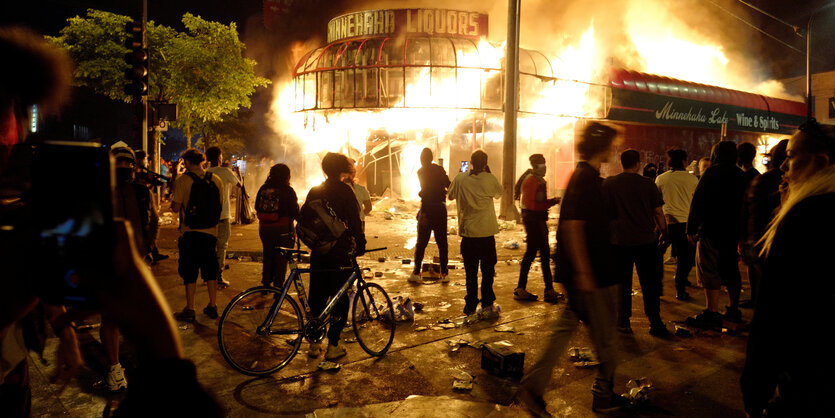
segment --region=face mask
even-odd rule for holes
[[[134,178],[134,169],[129,167],[118,167],[115,169],[116,173],[116,178],[117,182],[122,183],[131,182]]]

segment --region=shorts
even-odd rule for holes
[[[185,284],[191,284],[197,282],[198,272],[204,281],[217,280],[219,268],[216,248],[217,242],[217,238],[212,235],[200,232],[185,232],[178,240],[179,255],[178,272]]]
[[[722,244],[715,240],[707,238],[700,238],[697,245],[696,261],[697,271],[697,276],[702,286],[708,290],[718,290],[723,286],[730,288],[741,288],[741,277],[738,264],[739,256],[737,250],[736,243]]]

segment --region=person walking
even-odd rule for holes
[[[820,125],[813,119],[802,124],[788,142],[786,161],[781,164],[788,187],[786,198],[762,239],[763,274],[751,324],[744,367],[740,381],[745,411],[748,416],[832,417],[835,410],[835,380],[835,361],[830,344],[825,343],[826,337],[835,334],[835,323],[830,320],[835,312],[835,283],[832,279],[835,229],[835,157],[835,130],[832,126]]]
[[[533,154],[529,158],[532,168],[522,182],[521,195],[522,219],[526,234],[526,251],[521,262],[518,282],[514,294],[514,299],[521,300],[537,300],[538,296],[528,292],[526,288],[529,271],[534,260],[539,252],[544,284],[544,301],[551,303],[557,303],[560,295],[554,290],[552,276],[550,268],[550,256],[549,233],[547,225],[548,209],[558,203],[558,198],[547,199],[547,183],[544,177],[547,171],[546,160],[542,154]]]
[[[422,281],[420,276],[424,254],[430,238],[430,234],[434,233],[435,239],[438,246],[440,266],[440,282],[449,283],[448,268],[447,215],[446,200],[447,192],[451,183],[447,174],[441,166],[434,164],[432,151],[428,148],[424,148],[420,154],[421,167],[417,172],[421,187],[419,194],[422,202],[417,217],[417,238],[414,256],[414,268],[408,280],[417,284]]]
[[[747,208],[746,218],[747,222],[743,227],[746,234],[742,241],[742,256],[748,267],[748,274],[751,291],[751,298],[739,304],[744,308],[754,308],[763,272],[762,259],[760,255],[762,248],[760,241],[781,204],[780,186],[783,182],[783,172],[780,168],[787,157],[786,151],[789,140],[782,140],[769,151],[768,171],[759,176],[755,177],[747,191],[745,208]]]
[[[731,141],[721,141],[713,147],[710,167],[704,172],[694,193],[687,224],[687,233],[689,241],[695,245],[698,241],[696,260],[698,278],[705,289],[706,299],[706,309],[690,321],[695,326],[708,329],[721,327],[723,319],[735,322],[742,322],[739,304],[741,288],[741,277],[738,264],[739,255],[737,249],[740,238],[742,204],[745,191],[744,172],[736,165],[737,159],[736,144]],[[724,315],[719,314],[719,301],[722,285],[728,290],[729,304]]]
[[[174,315],[177,320],[185,322],[193,322],[195,318],[194,308],[197,278],[199,273],[207,286],[209,302],[203,311],[211,320],[218,317],[216,301],[218,272],[217,253],[217,231],[222,209],[223,183],[217,176],[204,170],[202,165],[205,159],[204,153],[192,148],[183,152],[182,157],[187,172],[177,178],[172,196],[172,211],[179,214],[180,236],[178,240],[179,256],[178,271],[185,284],[186,298],[186,307]]]
[[[291,172],[288,166],[284,164],[276,164],[270,168],[268,177],[257,193],[255,203],[256,214],[259,221],[259,234],[262,244],[263,253],[262,284],[266,286],[282,287],[285,281],[288,260],[282,253],[276,250],[277,247],[293,248],[296,239],[295,234],[294,221],[298,220],[299,212],[298,198],[294,190],[290,185]]]
[[[218,270],[218,287],[222,289],[230,285],[229,282],[223,279],[223,271],[225,268],[225,262],[229,239],[231,235],[230,212],[230,190],[240,186],[237,176],[230,167],[222,166],[223,157],[221,147],[213,146],[206,149],[206,156],[209,167],[206,171],[215,175],[224,183],[222,207],[218,228],[216,253],[219,267]]]
[[[667,226],[662,208],[664,203],[661,193],[651,178],[640,175],[640,152],[628,148],[620,156],[623,172],[604,180],[603,184],[604,202],[613,220],[611,227],[611,241],[613,245],[615,264],[614,268],[620,288],[620,299],[617,324],[618,331],[629,334],[633,332],[630,322],[632,311],[632,288],[633,266],[636,270],[643,295],[644,311],[650,323],[649,333],[654,336],[665,337],[670,335],[660,315],[660,297],[662,293],[663,265],[663,245],[667,240]]]
[[[499,230],[493,200],[502,196],[503,188],[494,175],[491,174],[488,164],[488,156],[483,150],[476,150],[471,154],[470,161],[471,171],[457,174],[449,188],[449,199],[457,202],[459,225],[459,234],[461,238],[460,251],[464,262],[466,281],[466,290],[464,314],[469,315],[475,313],[480,301],[481,307],[479,313],[488,316],[496,316],[500,313],[498,306],[494,304],[496,298],[493,289],[493,282],[497,257],[495,243],[495,235]],[[478,273],[479,265],[482,273],[481,290],[481,299],[478,295],[479,288]]]
[[[318,315],[324,310],[330,298],[334,296],[352,273],[351,269],[340,271],[332,271],[344,267],[353,267],[355,258],[365,252],[366,241],[359,215],[359,206],[352,190],[343,180],[351,175],[351,164],[345,155],[334,153],[327,153],[322,160],[322,169],[327,178],[322,184],[311,189],[307,196],[305,204],[314,200],[323,200],[338,218],[346,224],[347,228],[332,248],[325,254],[313,252],[310,261],[311,269],[309,302],[313,314]],[[325,355],[325,360],[334,360],[347,355],[345,348],[339,345],[340,335],[347,322],[349,303],[347,297],[343,296],[336,303],[330,316],[330,324],[327,331],[328,345]],[[311,343],[308,352],[309,357],[318,357],[322,351],[320,343]]]
[[[548,416],[543,395],[551,379],[553,369],[582,320],[586,325],[600,363],[592,390],[593,396],[592,409],[596,411],[613,410],[627,405],[626,399],[614,392],[613,385],[617,359],[615,322],[617,314],[618,283],[610,268],[612,256],[609,233],[609,221],[604,204],[600,166],[609,159],[618,132],[612,127],[593,121],[584,130],[575,146],[580,159],[571,177],[561,204],[555,257],[555,278],[564,285],[567,295],[568,305],[553,325],[553,331],[548,338],[543,354],[523,378],[517,397],[536,416]]]
[[[693,299],[685,289],[691,285],[688,277],[695,263],[695,248],[689,241],[687,237],[687,220],[689,213],[692,199],[699,181],[697,177],[685,170],[685,163],[687,159],[686,151],[681,149],[669,149],[667,153],[670,170],[657,177],[655,183],[662,195],[664,203],[663,210],[668,227],[670,243],[675,250],[676,258],[676,268],[674,278],[676,290],[676,298],[681,301],[687,301]]]

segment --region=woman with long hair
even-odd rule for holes
[[[297,196],[294,190],[290,185],[290,168],[284,164],[273,165],[265,182],[258,191],[256,198],[255,207],[259,223],[259,234],[263,248],[263,261],[262,284],[281,287],[286,276],[287,260],[281,253],[275,250],[276,247],[293,247],[295,240],[295,232],[294,223],[299,217],[299,208]]]

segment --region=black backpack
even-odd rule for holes
[[[184,222],[187,227],[193,229],[203,229],[215,227],[219,222],[222,209],[222,202],[219,189],[212,179],[213,174],[208,172],[202,179],[192,172],[185,173],[192,178],[193,182],[190,192],[188,205],[186,206]]]
[[[331,208],[326,200],[322,197],[312,199],[308,199],[303,205],[300,210],[296,231],[299,238],[314,254],[327,254],[334,246],[347,229],[345,222],[338,218]],[[310,191],[313,196],[321,196],[321,186],[316,187]]]

